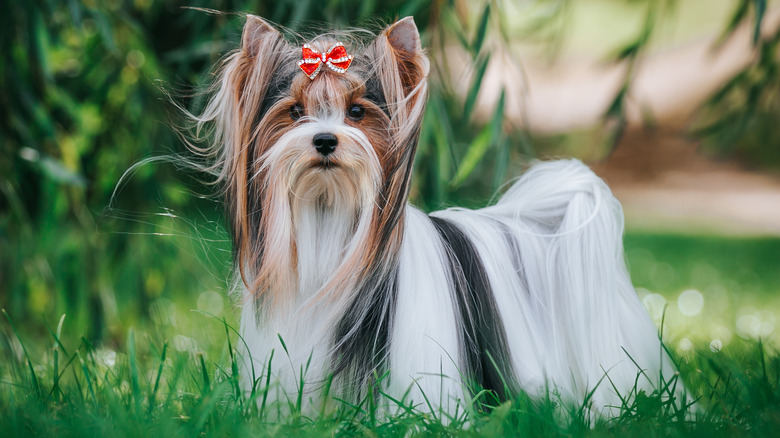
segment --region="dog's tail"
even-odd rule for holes
[[[560,394],[573,397],[575,402],[591,402],[595,410],[631,402],[636,391],[659,392],[665,397],[683,395],[682,382],[672,382],[678,377],[659,339],[658,330],[638,298],[630,280],[623,252],[623,219],[622,208],[605,183],[577,159],[536,163],[506,192],[496,205],[479,211],[480,215],[486,214],[510,230],[514,251],[519,252],[518,274],[527,290],[522,292],[508,291],[516,300],[525,301],[523,314],[531,313],[536,321],[526,325],[527,334],[541,346],[540,357],[545,357],[538,369]],[[519,368],[520,380],[524,380]],[[505,319],[513,316],[504,314]]]

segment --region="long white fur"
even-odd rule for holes
[[[674,371],[660,343],[655,326],[637,297],[628,275],[622,249],[623,218],[621,207],[604,182],[577,160],[538,163],[524,174],[495,205],[479,210],[452,209],[434,214],[457,223],[477,247],[487,271],[505,327],[517,377],[526,392],[539,394],[543,391],[554,390],[567,402],[582,403],[589,392],[595,389],[591,399],[596,413],[608,414],[611,406],[620,406],[620,396],[627,397],[637,383],[638,389],[652,390],[658,385],[661,372],[666,380],[673,376]],[[521,252],[522,272],[517,272],[510,262],[512,256],[497,223],[510,231]]]
[[[531,395],[558,394],[565,403],[580,404],[592,393],[590,413],[610,416],[633,389],[652,389],[674,372],[658,338],[656,329],[634,292],[625,264],[622,246],[622,208],[604,183],[576,159],[534,164],[493,206],[478,210],[452,209],[432,214],[456,225],[474,246],[485,269],[506,336],[514,382]],[[215,163],[206,169],[228,187],[226,194],[247,192],[245,185],[260,182],[263,190],[263,248],[261,281],[273,294],[244,289],[241,330],[245,343],[243,387],[262,389],[266,371],[271,367],[271,401],[294,401],[302,391],[305,410],[327,400],[319,394],[327,385],[334,357],[336,328],[357,295],[367,289],[362,272],[349,272],[369,255],[367,248],[385,174],[372,142],[362,130],[344,123],[344,96],[321,95],[307,114],[249,166],[256,171],[247,182],[241,172],[248,143],[263,140],[238,134],[253,124],[252,111],[240,112],[235,87],[245,59],[239,51],[228,58],[214,97],[200,116],[192,116],[200,130],[214,122],[211,146],[194,150]],[[403,216],[403,240],[399,250],[393,246],[387,260],[372,261],[377,269],[372,275],[393,275],[398,256],[395,305],[386,360],[390,375],[379,383],[389,396],[422,409],[452,414],[471,395],[462,378],[470,371],[461,369],[462,332],[467,326],[457,307],[450,255],[431,218],[409,205]],[[390,118],[387,133],[392,154],[398,155],[414,145],[424,109],[429,63],[422,53],[413,20],[400,20],[402,32],[413,30],[419,78],[410,90],[405,90],[386,32],[378,36],[375,56]],[[251,17],[244,40],[252,42],[255,32],[264,53],[288,53],[291,49],[281,39]],[[322,160],[312,146],[312,137],[321,132],[335,133],[340,142],[331,157],[342,165],[332,168],[311,165]],[[260,105],[265,87],[244,86],[242,98],[247,104]],[[274,69],[254,68],[244,83],[266,85]],[[386,302],[360,303],[362,316],[389,307]],[[252,286],[253,267],[248,259],[243,281]],[[235,198],[237,214],[254,214]]]
[[[389,356],[390,370],[390,390],[392,394],[410,404],[425,406],[425,396],[433,405],[435,411],[453,412],[458,402],[465,395],[457,362],[459,355],[457,310],[453,303],[451,290],[453,286],[444,248],[432,223],[426,215],[410,205],[407,209],[404,239],[401,251],[396,322],[390,341],[391,349]]]
[[[328,367],[334,322],[343,312],[350,294],[332,301],[316,299],[338,271],[344,260],[359,254],[368,235],[373,201],[380,181],[381,171],[375,151],[363,132],[347,125],[332,115],[333,111],[325,111],[318,117],[308,117],[305,123],[280,138],[275,147],[259,159],[261,171],[268,172],[268,180],[280,182],[267,187],[272,213],[268,236],[276,250],[273,254],[267,254],[265,262],[276,265],[279,274],[276,286],[288,300],[274,306],[275,312],[259,312],[252,295],[246,289],[241,317],[241,331],[247,350],[244,355],[245,371],[242,375],[245,388],[249,389],[255,384],[249,377],[259,378],[268,369],[273,351],[271,400],[285,402],[295,401],[300,390],[306,395],[303,400],[306,407],[315,404],[318,393],[329,378]],[[332,154],[343,164],[337,169],[311,169],[310,162],[317,157],[310,139],[319,132],[332,132],[341,139],[338,150]],[[294,261],[291,251],[294,246],[297,250]]]
[[[517,379],[523,390],[538,396],[550,390],[567,403],[580,404],[592,390],[592,412],[611,415],[637,383],[640,390],[658,387],[660,373],[669,379],[674,371],[663,351],[654,326],[631,285],[623,257],[622,244],[623,221],[620,205],[603,182],[576,159],[536,164],[519,179],[495,205],[480,210],[450,209],[433,215],[456,223],[475,246],[485,267],[502,318]],[[402,244],[395,323],[390,342],[389,361],[390,377],[385,390],[392,396],[426,409],[429,401],[434,409],[452,413],[459,400],[468,397],[458,365],[458,317],[453,303],[452,282],[444,248],[429,217],[409,205],[406,216],[404,240]],[[311,397],[327,379],[328,345],[332,331],[331,322],[344,312],[343,301],[309,306],[308,296],[299,292],[298,299],[285,313],[271,315],[258,327],[253,305],[244,306],[241,329],[258,371],[264,369],[271,350],[275,350],[275,380],[290,398],[297,392],[301,371],[311,362],[306,377],[307,397]],[[343,223],[350,220],[334,211],[324,213],[305,203],[298,206],[297,235],[300,265],[307,274],[302,291],[326,283],[335,261],[361,240],[360,233],[346,236]],[[507,240],[507,231],[520,250],[519,273]],[[315,268],[325,257],[327,269]],[[277,338],[284,338],[287,354]],[[341,199],[333,208],[344,207]]]

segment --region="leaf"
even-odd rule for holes
[[[464,105],[463,120],[469,120],[477,99],[482,83],[483,78],[490,60],[490,55],[489,54],[478,59],[473,80]]]
[[[444,27],[451,31],[457,38],[462,47],[466,49],[470,49],[470,45],[465,34],[463,27],[453,11],[452,13],[448,8],[443,15]],[[446,51],[444,53],[446,56]]]
[[[473,43],[471,46],[472,55],[475,56],[480,52],[485,39],[486,34],[490,15],[490,3],[487,3],[482,14]]]
[[[456,174],[451,183],[452,186],[458,186],[464,182],[467,177],[471,174],[486,152],[489,148],[491,139],[492,139],[490,126],[486,126],[477,136],[472,142],[465,156],[461,162]]]
[[[628,90],[629,82],[625,82],[613,99],[604,115],[606,119],[620,118],[624,116],[624,103]]]
[[[739,24],[744,18],[747,14],[749,5],[749,0],[741,0],[737,6],[731,16],[728,24],[721,35],[718,38],[716,45],[717,46],[721,45],[727,38],[733,34]]]
[[[766,8],[766,0],[753,0],[753,3],[756,10],[756,14],[754,27],[753,44],[757,46],[761,35],[761,26],[763,18],[765,14]]]
[[[641,43],[640,39],[638,39],[633,41],[617,51],[612,60],[614,62],[618,62],[635,56],[638,52],[641,47]]]
[[[502,125],[504,117],[505,96],[505,90],[502,90],[495,112],[490,124],[484,127],[471,144],[465,156],[461,162],[457,172],[451,183],[452,186],[457,186],[463,183],[465,180],[474,170],[492,144],[501,136]]]
[[[491,124],[491,135],[496,138],[500,136],[502,132],[504,118],[506,95],[506,91],[502,88],[501,92]]]

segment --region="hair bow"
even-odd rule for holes
[[[313,80],[317,75],[321,69],[322,65],[325,64],[334,71],[338,73],[344,73],[350,65],[353,59],[353,55],[349,55],[341,42],[336,42],[327,52],[322,53],[312,48],[307,44],[304,45],[302,51],[302,58],[297,64],[308,77]]]

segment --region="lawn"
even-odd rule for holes
[[[239,340],[232,304],[223,290],[214,289],[213,272],[205,268],[196,274],[202,287],[187,294],[165,294],[151,301],[148,319],[124,314],[111,328],[122,334],[93,345],[67,320],[17,320],[5,311],[0,326],[0,428],[5,436],[185,436],[350,435],[373,436],[441,435],[476,436],[625,436],[773,436],[780,425],[780,359],[774,327],[780,307],[776,292],[780,291],[780,274],[775,266],[780,257],[780,238],[733,238],[629,233],[625,241],[632,276],[646,307],[664,328],[663,336],[677,361],[681,379],[698,399],[696,412],[686,417],[658,393],[642,394],[627,402],[619,418],[592,421],[574,407],[558,405],[553,394],[548,400],[530,400],[522,395],[491,409],[467,405],[462,415],[447,419],[421,414],[408,406],[395,406],[390,415],[368,401],[358,406],[337,403],[321,413],[300,413],[298,399],[282,406],[264,402],[265,381],[248,400],[239,390],[235,347]],[[279,415],[280,411],[293,411],[293,415]],[[154,241],[160,237],[143,236]]]

